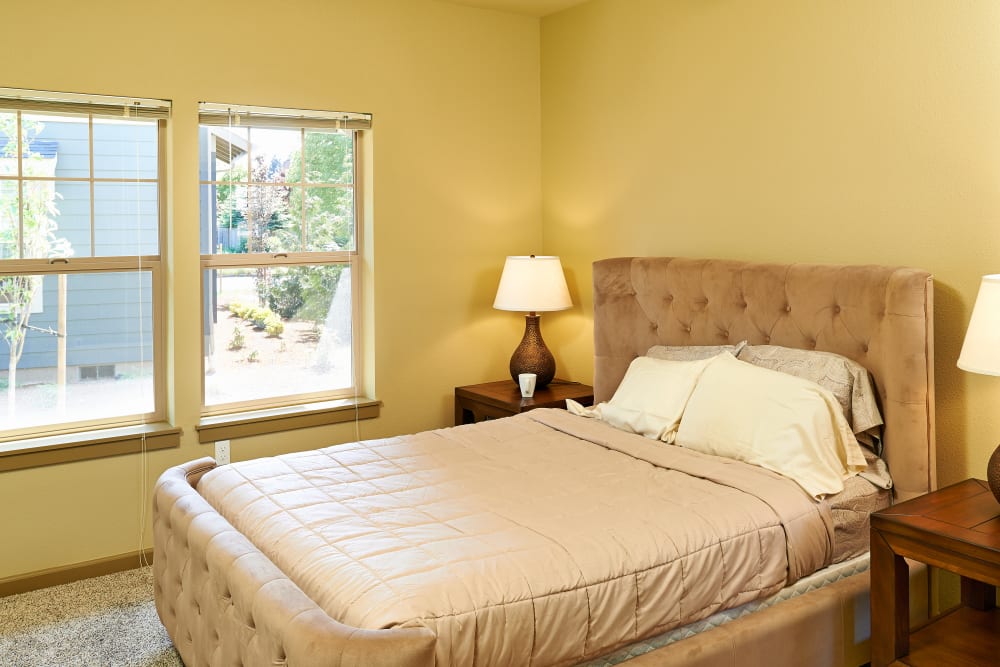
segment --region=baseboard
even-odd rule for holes
[[[143,562],[152,563],[153,549],[149,548],[141,552],[137,551],[75,564],[41,570],[0,580],[0,597],[8,596],[72,582],[84,579],[123,571],[140,567]]]

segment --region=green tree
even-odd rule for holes
[[[304,206],[307,229],[305,231],[306,250],[332,251],[354,249],[354,222],[353,187],[313,187],[303,189],[295,189],[290,193],[289,204],[290,220],[301,221]],[[288,181],[294,182],[299,180],[305,166],[305,182],[313,184],[334,184],[348,186],[353,185],[353,134],[349,132],[306,131],[304,145],[304,156],[296,153],[291,158],[288,170]]]
[[[268,252],[328,251],[354,249],[353,155],[353,132],[306,131],[303,150],[291,154],[286,165],[259,156],[254,159],[248,179],[245,168],[235,167],[226,174],[217,188],[217,207],[220,227],[247,229],[246,252]],[[262,268],[256,270],[255,284],[259,305],[269,307],[285,319],[300,318],[318,321],[324,318],[343,267],[339,266],[293,267],[277,270]],[[301,182],[304,170],[306,183],[333,187],[246,186],[251,183],[286,181],[290,183]]]
[[[264,186],[247,184],[272,181],[279,166],[267,161],[258,155],[251,167],[249,177],[245,168],[235,167],[224,174],[216,190],[218,224],[220,228],[246,229],[247,235],[245,246],[241,244],[237,252],[272,252],[283,251],[278,234],[289,226],[288,206],[289,188],[285,186]],[[255,270],[255,285],[260,306],[268,305],[268,294],[272,290],[270,272],[265,266]]]
[[[21,197],[16,190],[0,189],[0,251],[8,258],[45,258],[68,257],[73,253],[68,240],[57,237],[59,212],[55,202],[58,197],[53,181],[30,181],[23,184]],[[31,315],[34,296],[40,288],[42,277],[37,275],[0,275],[0,303],[6,304],[8,309],[0,321],[0,330],[9,349],[8,376],[8,414],[14,414],[16,403],[16,381],[17,367],[23,353]],[[25,176],[54,177],[54,162],[31,150],[32,141],[44,128],[42,122],[23,120],[20,127],[22,154],[22,172]],[[17,160],[18,142],[17,117],[12,114],[0,114],[0,159]]]
[[[291,155],[286,173],[288,182],[304,181],[308,184],[332,185],[335,187],[319,187],[291,188],[288,194],[288,224],[272,230],[275,245],[287,250],[330,251],[354,249],[353,154],[353,132],[306,131],[303,150]],[[259,293],[270,308],[286,319],[296,318],[317,321],[325,318],[344,266],[294,267],[268,274],[266,285],[259,285]],[[300,226],[304,219],[306,227],[304,234]]]
[[[245,225],[244,209],[246,205],[240,201],[238,184],[247,182],[247,173],[244,167],[234,167],[223,175],[222,181],[218,184],[216,194],[217,200],[218,226],[224,228],[237,228]]]
[[[278,250],[273,234],[289,226],[288,207],[289,188],[284,186],[252,186],[248,187],[243,207],[243,214],[248,230],[248,252],[272,252]],[[251,168],[251,182],[267,182],[273,178],[276,166],[267,162],[261,157],[257,157]]]

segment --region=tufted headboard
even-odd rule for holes
[[[884,421],[884,456],[894,480],[898,501],[936,489],[933,359],[933,299],[931,274],[921,270],[900,267],[753,263],[735,261],[676,258],[616,258],[594,262],[595,402],[610,399],[632,360],[654,345],[723,345],[747,340],[752,345],[768,344],[833,352],[855,360],[870,370],[879,393]]]

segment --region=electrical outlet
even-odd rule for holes
[[[215,442],[215,459],[218,465],[225,465],[230,463],[230,440],[221,440]]]

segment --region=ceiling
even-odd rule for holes
[[[589,0],[445,0],[454,3],[469,6],[502,11],[538,17],[542,17],[573,6],[582,4]]]

